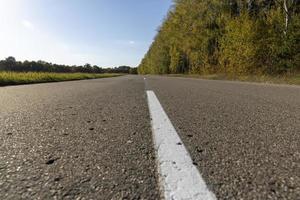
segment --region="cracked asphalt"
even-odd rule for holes
[[[153,90],[191,155],[193,160],[211,191],[215,193],[218,199],[299,199],[300,195],[300,86],[262,84],[152,76],[128,76],[113,78],[29,85],[0,87],[0,199],[159,199],[160,195],[157,177],[155,156],[153,147],[150,120],[145,90]]]

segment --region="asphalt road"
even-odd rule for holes
[[[0,87],[0,199],[159,199],[160,195],[155,155],[153,146],[150,119],[145,90],[153,90],[189,152],[194,163],[203,177],[209,189],[220,199],[299,199],[300,195],[300,86],[294,86],[261,84],[152,76],[125,76],[114,78],[29,85]]]

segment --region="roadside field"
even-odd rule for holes
[[[12,85],[25,84],[35,83],[52,82],[66,81],[77,80],[88,79],[105,78],[121,76],[122,74],[100,74],[78,73],[60,73],[38,72],[0,72],[0,86]]]

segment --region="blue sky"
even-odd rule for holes
[[[144,55],[147,51],[156,33],[156,29],[161,25],[163,19],[166,15],[172,3],[172,0],[0,0],[0,59],[10,56],[15,56],[17,60],[43,60],[59,64],[80,65],[87,63],[96,64],[100,66],[105,67],[124,65],[137,66]]]

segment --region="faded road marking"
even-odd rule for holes
[[[190,156],[176,131],[153,91],[147,91],[148,104],[150,112],[152,128],[157,160],[160,187],[163,197],[167,200],[179,200],[183,199],[211,200],[216,199],[215,195],[209,191],[205,183],[197,169],[193,164],[193,162]]]

